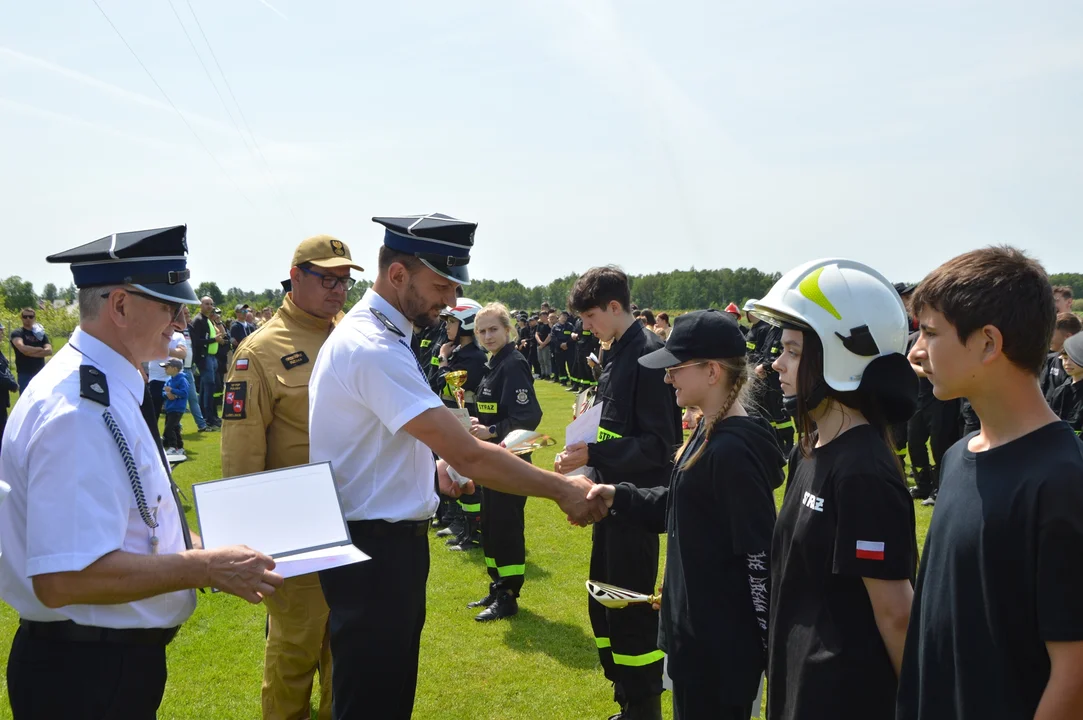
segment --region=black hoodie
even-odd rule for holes
[[[725,701],[739,706],[753,702],[765,664],[769,594],[769,552],[776,513],[773,492],[784,480],[784,459],[770,425],[760,417],[731,417],[716,423],[699,460],[687,471],[675,466],[669,487],[638,488],[629,483],[618,484],[611,513],[625,514],[654,531],[668,533],[666,563],[659,631],[659,647],[669,655],[668,674],[677,682],[707,682],[716,685]],[[704,441],[705,431],[701,422],[682,458],[690,458]]]

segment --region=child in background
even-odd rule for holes
[[[187,402],[190,389],[187,377],[183,372],[183,361],[178,358],[171,358],[161,364],[168,376],[163,389],[165,400],[164,409],[166,417],[163,438],[166,453],[183,453],[183,441],[181,433],[181,420],[187,408]]]
[[[1051,408],[1061,420],[1065,421],[1078,436],[1083,430],[1083,386],[1080,382],[1083,378],[1083,334],[1075,334],[1063,342],[1061,357],[1064,371],[1069,379],[1051,390],[1047,397]]]

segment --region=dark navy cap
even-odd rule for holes
[[[901,282],[893,284],[897,293],[901,296],[905,296],[913,292],[918,285],[914,283],[908,283]]]
[[[70,264],[74,283],[79,288],[113,285],[130,285],[150,296],[173,302],[196,304],[200,303],[189,283],[190,272],[186,264],[186,225],[115,234],[48,257],[46,262]]]
[[[418,258],[428,267],[442,276],[461,284],[470,284],[467,268],[477,223],[460,220],[438,213],[396,217],[373,217],[373,221],[385,227],[384,245],[399,252],[413,255]]]
[[[674,319],[671,332],[664,348],[640,357],[639,364],[651,369],[663,369],[696,359],[704,360],[743,357],[747,350],[746,341],[733,314],[711,310],[692,311]]]

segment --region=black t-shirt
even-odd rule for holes
[[[898,699],[898,720],[1013,720],[1033,717],[1049,678],[1050,665],[1045,642],[1083,642],[1083,444],[1065,424],[1057,421],[1000,447],[976,454],[966,447],[972,435],[955,444],[943,457],[937,502],[924,549],[907,639]]]
[[[876,624],[872,606],[862,578],[890,580],[913,579],[917,557],[914,508],[892,451],[870,425],[861,425],[846,432],[805,459],[795,447],[786,492],[773,535],[771,558],[772,598],[768,666],[768,717],[772,720],[822,719],[887,720],[894,718],[897,683],[895,672]]]
[[[14,355],[16,368],[19,375],[27,376],[35,374],[45,366],[45,358],[29,357],[16,349]],[[21,338],[24,345],[28,347],[42,348],[51,341],[46,333],[40,341],[31,329],[19,328],[11,332],[10,337],[13,349],[15,338]]]
[[[547,324],[539,323],[535,329],[537,336],[543,342],[547,339],[551,331],[551,327]]]

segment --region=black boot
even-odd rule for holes
[[[463,533],[454,540],[458,541],[454,543],[449,543],[449,549],[453,551],[464,551],[480,549],[481,547],[480,516],[465,515],[465,529]]]
[[[467,604],[467,608],[477,608],[481,607],[488,608],[496,601],[496,596],[491,589],[487,594],[487,595],[480,599]]]
[[[655,695],[647,698],[628,702],[620,716],[622,720],[662,720],[661,705],[661,696]]]
[[[932,490],[932,486],[929,468],[922,467],[914,469],[915,487],[910,489],[910,494],[913,499],[918,500],[924,500],[928,498]]]
[[[931,490],[926,499],[923,500],[921,504],[924,506],[934,506],[938,494],[939,484],[939,467],[931,467],[929,473],[931,480]]]
[[[450,537],[448,544],[454,544],[451,541],[464,534],[466,530],[466,519],[462,516],[453,517],[447,527],[441,529],[436,532],[436,537]]]
[[[474,618],[479,622],[484,622],[507,618],[514,616],[518,611],[518,606],[516,598],[511,594],[507,592],[501,592],[494,601],[483,611]]]

